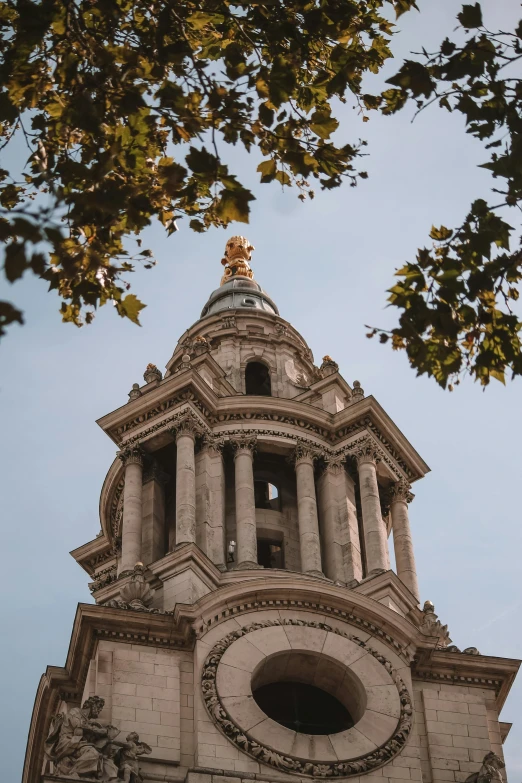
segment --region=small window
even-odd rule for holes
[[[255,507],[259,509],[266,509],[279,511],[281,508],[279,492],[277,486],[266,481],[260,480],[255,480],[254,484],[255,498]]]
[[[251,297],[245,297],[243,300],[243,306],[254,307],[256,307],[257,303],[255,299]]]
[[[284,569],[283,545],[281,541],[271,540],[270,539],[258,538],[257,541],[257,556],[258,564],[266,568]]]
[[[263,364],[259,362],[251,362],[247,364],[245,371],[245,385],[246,395],[271,396],[271,387],[270,374],[268,368]]]

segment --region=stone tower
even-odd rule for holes
[[[79,604],[65,667],[48,667],[39,684],[29,735],[23,783],[78,780],[183,783],[239,783],[240,779],[279,783],[334,778],[359,783],[392,783],[397,779],[428,783],[463,782],[483,765],[484,783],[504,776],[501,747],[510,725],[499,722],[499,714],[520,662],[481,654],[474,648],[457,650],[429,601],[421,608],[408,514],[412,484],[426,475],[427,465],[377,402],[357,381],[347,384],[328,355],[318,368],[306,343],[255,280],[249,263],[253,247],[241,236],[227,242],[221,286],[210,295],[199,320],[182,335],[163,375],[153,364],[146,368],[143,385],[134,384],[126,403],[97,422],[119,449],[101,490],[99,536],[71,553],[90,576],[94,604]],[[396,570],[390,568],[389,541],[393,540]]]

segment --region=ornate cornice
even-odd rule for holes
[[[178,426],[178,422],[184,419],[188,411],[192,416],[197,425],[199,432],[203,433],[207,431],[210,432],[206,423],[199,418],[191,408],[186,406],[170,416],[142,431],[138,435],[131,437],[124,442],[126,446],[145,439],[157,432],[162,431],[174,430],[174,436]]]
[[[219,612],[213,612],[207,621],[202,621],[201,625],[196,628],[196,638],[200,639],[210,630],[231,617],[241,616],[243,614],[261,610],[285,609],[294,612],[298,611],[313,612],[329,617],[333,617],[349,624],[354,625],[380,639],[385,643],[397,654],[404,659],[404,665],[407,666],[412,659],[405,647],[398,642],[381,628],[367,619],[356,611],[354,607],[347,611],[320,601],[306,600],[297,600],[276,598],[259,599],[255,598],[251,600],[246,600],[241,603],[227,605]]]
[[[185,390],[168,399],[156,404],[148,410],[134,417],[128,421],[110,431],[111,436],[120,440],[128,433],[142,425],[146,422],[164,414],[171,408],[176,407],[185,402],[189,402],[196,407],[206,420],[210,415],[210,411],[194,392],[190,390]]]
[[[325,623],[301,619],[275,619],[256,622],[228,634],[213,646],[203,665],[201,684],[205,705],[211,717],[226,737],[243,751],[259,761],[287,773],[325,778],[359,775],[381,767],[401,752],[409,737],[413,723],[413,710],[411,696],[404,682],[388,660],[381,653],[359,638]],[[284,755],[256,740],[232,719],[220,697],[217,688],[216,677],[219,664],[223,655],[235,641],[253,631],[274,626],[297,626],[321,629],[348,639],[362,648],[379,662],[391,677],[398,691],[401,707],[399,720],[392,736],[378,749],[355,759],[342,760],[335,762],[318,760],[312,761],[288,754]]]

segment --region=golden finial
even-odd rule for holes
[[[224,256],[221,262],[225,267],[225,271],[221,280],[221,285],[238,276],[253,279],[253,272],[250,266],[251,255],[255,248],[250,243],[248,239],[242,236],[233,236],[227,241]]]

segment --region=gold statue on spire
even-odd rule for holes
[[[225,267],[225,271],[221,280],[221,285],[238,276],[252,279],[254,275],[249,263],[252,252],[256,249],[250,243],[248,239],[242,236],[233,236],[227,241],[224,256],[221,262]]]

